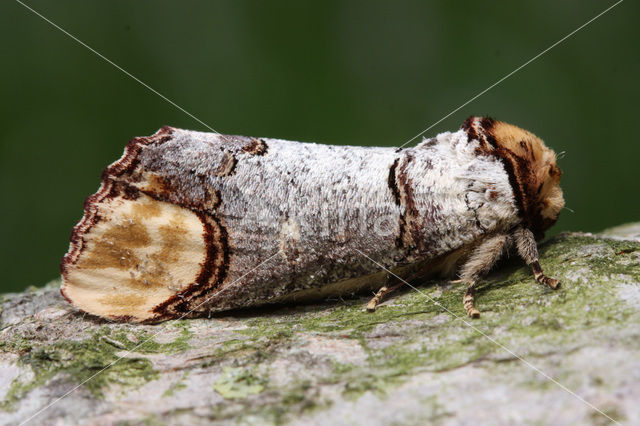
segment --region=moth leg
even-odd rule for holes
[[[391,281],[391,278],[388,274],[388,283],[381,287],[372,299],[368,303],[366,307],[368,312],[373,312],[376,310],[377,306],[386,295],[392,292],[398,288],[404,285],[404,281],[392,286],[389,286],[389,281]]]
[[[466,262],[461,268],[460,281],[468,284],[467,289],[463,298],[463,304],[468,315],[473,318],[478,318],[481,312],[474,306],[474,294],[475,286],[481,277],[487,274],[493,266],[501,257],[508,248],[511,242],[510,236],[501,234],[489,237],[485,239],[474,249]]]
[[[519,254],[523,259],[531,268],[535,278],[538,282],[555,290],[561,287],[561,282],[554,278],[548,277],[544,274],[539,262],[539,257],[537,247],[533,233],[529,229],[519,226],[513,233],[517,249]]]
[[[474,297],[473,293],[474,293],[475,282],[468,284],[467,289],[463,298],[463,305],[468,315],[472,318],[480,318],[480,311],[475,307],[474,302]]]

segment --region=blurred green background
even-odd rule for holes
[[[220,132],[337,144],[398,146],[605,9],[615,1],[551,1],[491,2],[463,1],[324,1],[320,2],[244,1],[59,1],[24,0],[35,9]],[[151,134],[163,124],[206,131],[204,127],[13,0],[4,0],[0,6],[1,86],[0,185],[2,192],[0,251],[2,274],[0,293],[42,284],[58,275],[58,262],[67,249],[70,230],[81,216],[83,199],[97,189],[102,169],[121,155],[125,143],[134,136]],[[638,114],[640,64],[637,2],[626,1],[429,131],[426,136],[458,128],[467,116],[487,114],[535,132],[557,151],[568,152],[560,163],[567,206],[576,212],[564,211],[553,232],[568,230],[595,231],[621,223],[640,220]]]

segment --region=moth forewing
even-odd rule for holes
[[[458,132],[447,132],[407,149],[336,146],[196,132],[165,127],[152,136],[131,140],[122,158],[105,169],[100,190],[85,201],[85,215],[73,230],[70,248],[61,265],[64,297],[83,311],[108,318],[139,322],[148,322],[276,302],[313,299],[362,290],[381,290],[369,306],[371,310],[394,285],[381,280],[380,268],[359,253],[363,253],[389,269],[410,274],[417,268],[425,273],[439,272],[450,275],[461,269],[462,279],[470,285],[464,301],[470,315],[475,316],[473,285],[513,243],[518,228],[519,247],[527,247],[525,258],[540,280],[536,253],[531,252],[532,233],[540,234],[556,220],[562,199],[554,153],[533,135],[515,127],[484,118],[471,117]],[[268,258],[268,265],[256,267]]]
[[[206,244],[203,237],[203,224],[195,213],[168,203],[160,202],[142,193],[134,201],[120,194],[97,205],[99,219],[84,236],[86,245],[74,266],[66,272],[63,294],[82,309],[101,316],[116,317],[128,317],[135,322],[152,317],[154,308],[174,295],[186,289],[190,283],[196,281],[206,254]]]

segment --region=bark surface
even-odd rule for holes
[[[426,424],[608,424],[612,421],[520,360],[519,356],[622,424],[640,424],[640,292],[640,224],[630,224],[599,234],[563,233],[540,245],[541,262],[547,273],[561,279],[564,287],[556,292],[538,285],[525,265],[515,258],[503,263],[478,287],[476,302],[484,315],[478,320],[467,320],[461,303],[464,285],[435,281],[391,297],[373,313],[366,312],[367,297],[314,304],[230,312],[209,319],[175,320],[155,325],[116,324],[80,313],[59,296],[58,281],[20,293],[1,295],[0,370],[0,424],[14,424],[29,420],[34,424],[209,424],[212,420],[224,424]]]

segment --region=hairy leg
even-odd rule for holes
[[[539,259],[536,242],[532,232],[528,229],[520,226],[512,234],[519,254],[523,259],[532,269],[535,279],[540,283],[554,289],[558,289],[561,285],[560,281],[554,278],[547,277],[544,273],[539,263]]]
[[[507,235],[501,234],[485,238],[473,251],[461,269],[460,277],[460,281],[467,284],[467,289],[463,299],[463,304],[468,315],[473,318],[478,318],[481,312],[474,306],[474,294],[475,286],[481,277],[487,274],[493,266],[502,256],[508,249],[511,243],[511,238]]]

